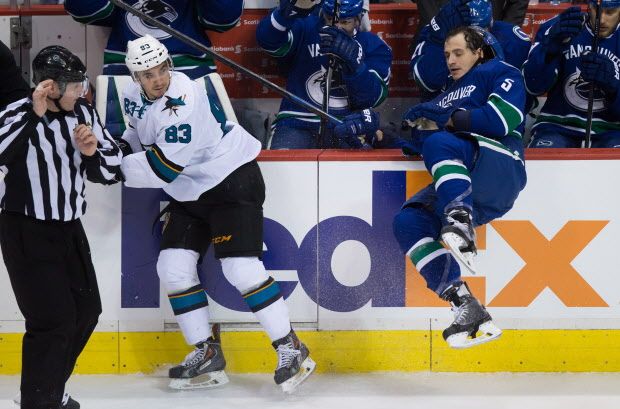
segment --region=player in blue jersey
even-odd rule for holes
[[[536,148],[577,148],[585,146],[588,100],[592,81],[594,86],[593,114],[591,132],[591,147],[600,148],[620,147],[620,74],[619,70],[620,44],[620,0],[602,0],[598,52],[591,52],[596,12],[595,0],[590,2],[588,14],[582,13],[580,7],[571,7],[541,26],[535,38],[535,42],[523,67],[523,73],[527,90],[532,96],[547,93],[547,99],[532,128],[532,138],[529,146]]]
[[[335,57],[336,63],[330,89],[329,112],[336,116],[344,116],[355,110],[375,107],[381,104],[387,96],[392,56],[391,49],[376,34],[359,30],[364,12],[362,0],[339,0],[338,24],[331,28],[331,23],[334,13],[334,0],[323,0],[319,15],[312,13],[312,5],[319,5],[320,1],[282,0],[279,6],[260,22],[257,29],[257,39],[261,47],[269,54],[279,59],[287,78],[287,90],[318,107],[322,106],[325,74],[329,56]],[[283,98],[276,120],[270,145],[272,149],[290,148],[294,149],[317,148],[320,120],[317,116]],[[339,139],[332,138],[331,131],[322,147],[340,147]]]
[[[415,126],[422,122],[433,125],[436,130],[417,139],[408,149],[422,153],[424,164],[433,177],[433,182],[406,201],[393,222],[394,234],[401,248],[426,280],[428,288],[452,304],[456,321],[442,333],[451,347],[465,348],[489,341],[501,335],[501,330],[494,325],[490,315],[471,293],[467,285],[461,278],[461,269],[456,259],[474,273],[473,257],[476,253],[474,226],[482,225],[502,216],[510,210],[526,182],[521,134],[517,131],[524,119],[525,94],[522,76],[519,71],[496,56],[496,40],[488,32],[472,27],[461,26],[447,34],[444,51],[449,71],[454,80],[445,91],[432,100],[409,109],[403,119]],[[372,133],[378,128],[377,117],[362,112],[348,116],[335,130],[339,137],[351,137]],[[439,241],[444,241],[450,250],[445,249]]]
[[[487,29],[498,41],[502,50],[506,50],[504,61],[513,66],[520,68],[527,57],[530,47],[530,39],[519,27],[503,21],[493,21],[493,13],[491,2],[487,0],[452,0],[443,6],[437,15],[421,30],[418,42],[414,50],[410,65],[412,76],[422,91],[424,100],[430,99],[442,91],[450,80],[450,74],[444,62],[444,43],[447,33],[457,27],[471,25]]]
[[[80,23],[111,27],[111,32],[104,53],[104,64],[103,73],[107,75],[130,75],[125,64],[125,49],[127,42],[148,34],[160,40],[170,52],[176,70],[187,75],[192,79],[199,78],[216,70],[215,62],[212,58],[155,27],[148,25],[139,18],[117,7],[110,0],[65,0],[65,9],[74,19]],[[206,46],[211,46],[211,43],[204,30],[223,32],[234,27],[238,22],[243,11],[243,0],[126,0],[127,3],[176,30],[200,42]]]

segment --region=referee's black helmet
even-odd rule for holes
[[[51,79],[59,83],[80,82],[87,81],[86,68],[80,59],[66,48],[57,45],[53,45],[44,48],[39,52],[33,60],[32,66],[33,76],[33,82],[37,84],[44,80]]]

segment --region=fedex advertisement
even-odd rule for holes
[[[267,269],[279,282],[295,322],[315,323],[319,328],[342,329],[375,328],[427,328],[429,319],[450,322],[447,304],[427,289],[421,276],[401,252],[392,234],[392,219],[406,198],[432,181],[421,161],[344,161],[323,156],[320,161],[262,161],[261,166],[267,185],[265,212],[264,262]],[[529,182],[513,210],[502,219],[478,228],[479,276],[464,274],[476,296],[488,306],[495,317],[510,327],[563,328],[566,324],[581,326],[599,325],[617,327],[620,280],[614,272],[620,259],[612,247],[617,227],[618,212],[612,205],[620,194],[620,189],[609,186],[602,190],[596,175],[611,174],[620,162],[590,161],[528,161]],[[167,198],[161,192],[122,188],[122,251],[121,308],[126,309],[150,309],[169,318],[171,314],[155,269],[158,250],[160,223],[157,217]],[[214,318],[223,322],[253,322],[254,318],[238,293],[224,278],[219,264],[209,251],[197,269],[209,297]]]
[[[263,153],[259,162],[266,182],[267,197],[264,208],[264,262],[268,272],[279,282],[294,324],[321,329],[428,329],[430,324],[442,327],[452,322],[448,305],[427,289],[424,281],[399,248],[392,234],[392,220],[405,200],[432,180],[420,160],[404,160],[396,150],[377,153],[308,151],[300,154],[284,152]],[[488,308],[501,328],[537,329],[566,328],[620,328],[620,255],[618,251],[620,187],[607,176],[620,173],[620,158],[564,159],[527,160],[528,184],[513,208],[504,218],[478,228],[478,276],[463,274],[475,294]],[[91,184],[87,188],[88,211],[83,220],[89,238],[103,302],[103,312],[98,330],[153,331],[174,323],[174,317],[156,271],[161,225],[159,215],[168,198],[159,190],[133,189],[117,186],[107,187]],[[236,289],[224,279],[220,265],[209,250],[197,269],[209,297],[212,320],[243,325],[256,322]],[[18,332],[23,323],[5,272],[0,273],[0,332]]]

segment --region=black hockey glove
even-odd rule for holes
[[[330,26],[325,26],[319,30],[320,38],[320,53],[326,55],[332,55],[342,61],[343,64],[349,74],[355,73],[362,64],[364,54],[361,46],[359,42],[342,30],[336,27]]]
[[[554,56],[560,53],[564,45],[572,40],[583,28],[585,21],[585,14],[581,10],[579,6],[568,8],[558,15],[558,19],[544,34],[541,43],[546,49],[548,54]]]
[[[433,19],[429,23],[431,31],[430,37],[430,41],[443,47],[448,32],[457,27],[470,25],[470,9],[467,4],[469,0],[451,0],[446,4],[444,5]]]
[[[597,53],[589,52],[581,56],[577,66],[581,73],[581,77],[586,81],[594,84],[606,93],[607,99],[614,99],[617,95],[620,85],[620,72],[617,65],[604,55]]]
[[[337,124],[334,128],[334,134],[340,139],[344,141],[353,148],[361,149],[367,149],[372,147],[376,133],[379,128],[380,120],[380,114],[370,109],[364,109],[364,110],[347,115],[341,124]]]
[[[279,9],[282,16],[286,18],[301,18],[306,17],[312,13],[315,8],[321,4],[321,0],[280,0]]]

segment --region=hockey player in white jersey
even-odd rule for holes
[[[129,125],[122,137],[134,153],[123,157],[122,168],[128,188],[163,188],[171,197],[157,264],[158,275],[166,286],[172,308],[186,341],[195,348],[180,365],[170,369],[171,387],[181,389],[212,387],[228,382],[218,331],[213,331],[209,324],[208,300],[197,275],[197,263],[211,243],[227,280],[237,288],[267,333],[279,357],[274,379],[287,392],[291,391],[313,371],[315,365],[306,346],[300,342],[291,327],[288,311],[277,282],[268,275],[262,262],[264,182],[256,160],[262,145],[238,124],[226,121],[224,115],[200,86],[185,75],[174,71],[166,48],[156,39],[148,35],[128,42],[126,62],[134,81],[123,93],[124,109],[129,118]]]

